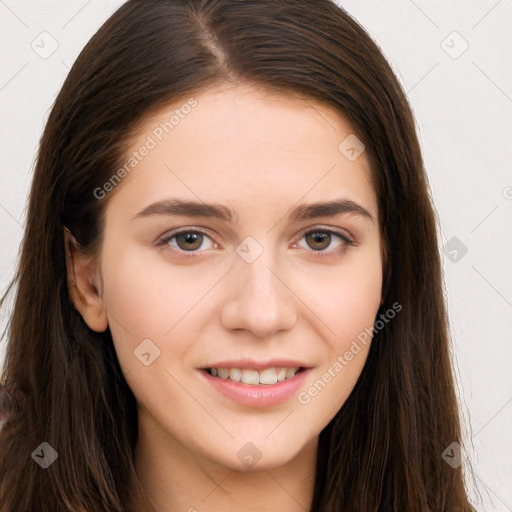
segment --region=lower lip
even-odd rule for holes
[[[278,405],[288,400],[292,395],[296,394],[298,390],[311,370],[311,367],[298,373],[293,377],[272,385],[250,385],[218,377],[213,376],[203,369],[199,371],[209,383],[222,394],[241,405],[260,408]]]

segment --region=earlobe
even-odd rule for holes
[[[65,226],[64,231],[64,237],[66,260],[67,280],[70,297],[75,307],[80,313],[89,328],[97,332],[104,332],[108,326],[108,320],[106,311],[103,305],[100,283],[99,274],[96,263],[93,257],[84,253],[80,248],[78,243],[72,233]]]

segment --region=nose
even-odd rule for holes
[[[296,304],[294,294],[287,285],[285,276],[264,252],[255,262],[248,263],[240,258],[236,261],[234,271],[230,273],[230,278],[227,284],[228,297],[223,306],[221,313],[221,322],[226,329],[239,330],[246,330],[258,337],[265,338],[271,337],[281,330],[290,330],[295,324],[297,320]]]

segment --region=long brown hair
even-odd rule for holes
[[[413,117],[406,95],[378,47],[361,26],[336,4],[328,0],[129,0],[100,29],[83,50],[69,74],[53,106],[40,145],[29,201],[26,229],[15,280],[17,285],[3,374],[4,383],[16,403],[16,415],[5,424],[0,436],[0,510],[5,511],[121,511],[150,509],[135,475],[133,451],[137,436],[136,401],[120,370],[109,330],[99,334],[88,328],[70,300],[66,272],[64,226],[70,229],[83,251],[94,253],[101,248],[104,209],[109,197],[99,200],[93,192],[111,178],[122,163],[133,129],[149,112],[223,82],[247,82],[275,92],[302,96],[332,106],[348,119],[366,148],[376,192],[387,261],[383,290],[383,310],[398,302],[403,307],[399,315],[374,335],[366,364],[348,400],[320,435],[312,512],[382,511],[419,512],[466,512],[474,510],[467,497],[462,468],[447,464],[441,454],[451,443],[463,444],[451,362],[436,221]],[[30,455],[44,441],[57,450],[58,460],[44,471]]]

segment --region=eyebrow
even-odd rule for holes
[[[173,199],[168,199],[151,204],[135,215],[132,219],[143,218],[158,215],[192,216],[218,219],[227,223],[238,222],[239,217],[238,212],[232,210],[222,205],[214,203],[207,203],[200,201]],[[311,219],[323,217],[330,217],[342,214],[349,214],[359,216],[374,223],[374,217],[369,211],[357,203],[353,201],[345,199],[338,199],[326,202],[317,202],[299,205],[292,210],[287,216],[290,221],[295,221]]]

